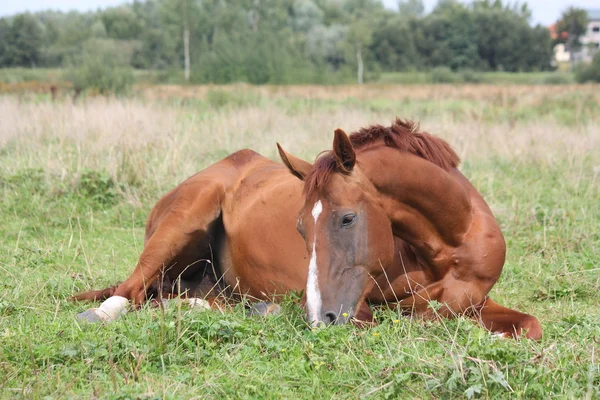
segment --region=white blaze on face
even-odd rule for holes
[[[315,230],[309,267],[306,294],[307,296],[306,301],[309,321],[313,323],[318,322],[321,311],[321,297],[318,285],[318,274],[316,248],[316,227],[318,218],[322,211],[322,204],[320,200],[315,203],[312,211],[312,215],[314,220]]]

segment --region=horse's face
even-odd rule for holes
[[[323,184],[313,188],[306,188],[307,197],[298,217],[297,229],[304,239],[310,256],[306,293],[306,303],[308,318],[313,325],[324,323],[342,324],[348,321],[373,285],[373,278],[381,273],[383,267],[393,260],[394,245],[390,222],[378,200],[376,191],[372,184],[354,164],[355,157],[351,144],[343,131],[336,131],[336,137],[334,141],[335,167]],[[319,173],[319,164],[312,166],[300,165],[300,161],[282,152],[282,158],[296,176],[307,177],[305,185],[315,184],[314,176]]]
[[[355,171],[350,177],[334,173],[325,186],[314,192],[301,211],[298,220],[298,230],[304,238],[310,255],[309,272],[306,290],[306,302],[309,320],[314,324],[321,322],[338,324],[347,322],[372,286],[372,277],[380,274],[383,266],[391,262],[393,255],[393,239],[389,220],[368,186],[366,188],[353,178],[361,172]]]

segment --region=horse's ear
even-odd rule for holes
[[[277,147],[281,158],[283,162],[294,176],[295,176],[301,180],[304,180],[305,176],[309,173],[313,166],[308,162],[292,155],[288,153],[277,143]]]
[[[333,149],[336,159],[339,168],[346,172],[351,172],[354,167],[356,160],[356,155],[350,140],[345,132],[341,129],[336,129],[335,132],[333,145]]]

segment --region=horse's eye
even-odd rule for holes
[[[353,225],[356,220],[356,214],[352,213],[348,214],[347,214],[342,217],[341,226],[344,227],[348,227],[352,225]]]

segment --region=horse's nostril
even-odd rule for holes
[[[327,322],[329,324],[334,324],[337,320],[337,315],[333,312],[328,312],[326,313],[325,314],[325,322]]]

